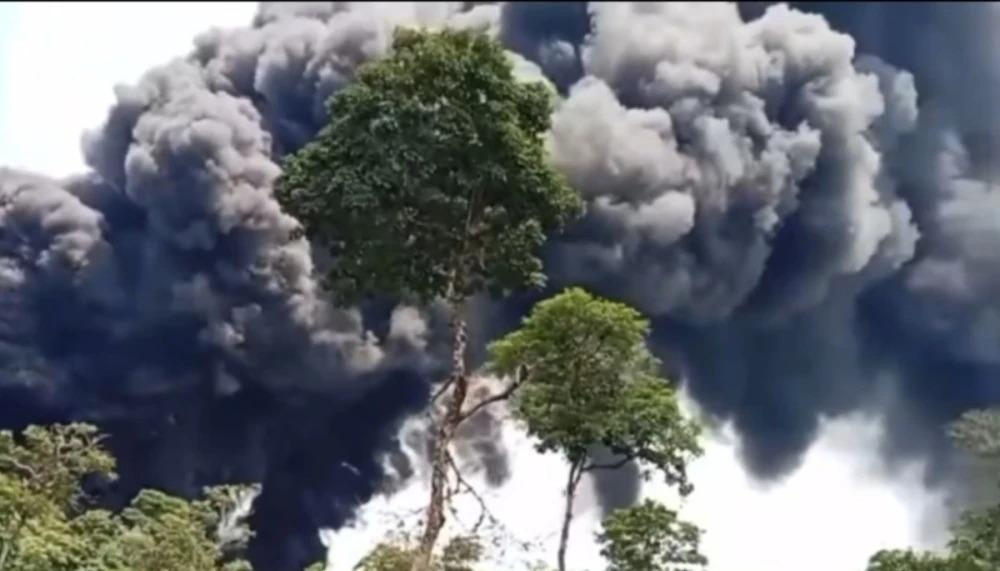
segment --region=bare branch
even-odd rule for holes
[[[449,488],[449,497],[448,508],[456,520],[460,520],[457,510],[450,500],[450,496],[465,492],[471,494],[479,505],[480,511],[477,521],[471,529],[471,533],[478,534],[482,525],[488,521],[492,532],[498,534],[492,541],[494,547],[505,553],[508,547],[515,548],[527,553],[537,551],[541,546],[541,540],[525,540],[512,533],[503,522],[492,513],[487,504],[485,499],[463,475],[453,455],[449,453],[447,459],[450,469],[455,474],[456,482],[455,486]]]
[[[521,383],[512,383],[508,388],[501,392],[485,399],[477,404],[461,416],[460,422],[464,422],[491,404],[508,399],[519,387]]]
[[[581,471],[584,472],[588,472],[598,470],[615,470],[620,468],[637,457],[631,454],[624,456],[621,460],[611,463],[602,464],[596,463],[591,463],[585,466]]]
[[[476,533],[481,526],[485,518],[489,518],[490,522],[497,526],[500,522],[492,513],[489,509],[484,499],[478,492],[464,477],[453,456],[449,453],[448,456],[448,462],[454,473],[456,478],[456,492],[463,487],[472,495],[477,502],[480,508],[480,514],[475,525],[473,527],[473,532]]]
[[[490,405],[510,398],[523,383],[526,377],[527,373],[521,371],[525,368],[521,366],[518,370],[514,380],[506,389],[479,402],[468,411],[461,416],[460,422],[464,422],[485,408]]]
[[[432,405],[450,388],[454,381],[455,377],[450,375],[449,377],[441,386],[435,393],[432,397],[430,401]]]

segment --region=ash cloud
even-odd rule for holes
[[[142,485],[192,493],[201,485],[225,481],[262,481],[263,493],[254,501],[252,558],[262,570],[298,569],[322,552],[316,528],[341,526],[383,483],[382,455],[389,454],[400,478],[413,472],[396,439],[402,420],[425,406],[430,384],[440,377],[447,332],[436,308],[406,308],[384,299],[359,308],[337,308],[315,280],[316,266],[327,263],[290,234],[296,225],[270,194],[281,157],[306,142],[326,122],[324,100],[350,82],[357,66],[385,55],[397,25],[479,27],[500,38],[513,53],[522,77],[546,76],[561,92],[549,140],[555,162],[589,204],[585,219],[545,247],[552,291],[574,283],[637,305],[655,321],[654,349],[710,415],[735,422],[746,463],[760,477],[777,477],[793,469],[815,437],[821,418],[864,408],[881,409],[890,422],[886,459],[917,454],[946,460],[940,426],[965,409],[997,403],[1000,366],[1000,233],[994,177],[997,122],[989,120],[998,85],[990,48],[993,6],[811,5],[801,7],[678,3],[299,3],[264,3],[249,27],[203,33],[190,54],[149,71],[136,85],[118,87],[105,124],[85,138],[83,151],[91,171],[64,182],[6,169],[0,172],[0,421],[7,426],[69,418],[95,420],[110,430],[122,466],[121,499]],[[486,341],[514,327],[540,293],[500,302],[476,299],[472,336],[479,360]],[[499,483],[508,469],[493,418],[469,427],[463,449]],[[637,490],[634,470],[596,484],[607,507],[629,502]]]
[[[859,360],[855,303],[860,292],[890,275],[912,258],[919,233],[908,204],[898,195],[896,182],[883,167],[883,148],[913,129],[917,111],[910,75],[878,60],[857,66],[852,38],[831,30],[823,18],[778,6],[749,21],[742,19],[735,5],[620,4],[591,6],[592,30],[581,49],[586,76],[573,87],[553,118],[552,145],[555,160],[590,203],[587,217],[578,227],[549,246],[548,269],[559,282],[579,283],[634,303],[655,319],[658,350],[679,368],[694,395],[710,413],[733,420],[740,431],[745,460],[761,476],[777,476],[793,467],[815,436],[820,416],[838,414],[863,405],[873,392],[874,377]]]
[[[589,202],[587,218],[548,246],[547,267],[557,286],[576,282],[637,305],[654,318],[657,349],[707,412],[738,427],[744,461],[759,476],[771,479],[794,469],[815,437],[821,419],[861,408],[881,410],[891,427],[883,453],[889,461],[916,455],[930,459],[932,481],[949,475],[951,454],[941,427],[965,409],[997,403],[995,293],[991,258],[996,242],[989,173],[994,157],[981,149],[993,138],[982,133],[995,71],[987,70],[992,7],[966,7],[923,29],[941,7],[913,10],[880,3],[857,11],[845,5],[823,7],[860,26],[875,12],[883,17],[858,41],[804,3],[800,8],[666,3],[589,5],[590,32],[578,47],[582,72],[555,113],[551,141],[555,161]],[[954,82],[959,61],[978,65],[966,78],[986,76],[985,89]],[[926,47],[927,62],[904,47],[930,33],[938,39]],[[893,28],[896,56],[876,42]]]
[[[1000,77],[995,66],[995,31],[1000,15],[995,4],[964,4],[948,10],[942,5],[915,3],[874,3],[853,9],[824,2],[802,7],[822,14],[834,28],[852,36],[861,52],[875,56],[885,64],[912,71],[920,111],[913,131],[894,141],[885,151],[885,169],[897,182],[897,193],[908,203],[921,236],[914,256],[906,266],[860,297],[861,314],[866,317],[865,337],[875,363],[899,376],[900,391],[907,405],[891,412],[890,420],[898,429],[890,433],[892,453],[910,454],[937,434],[918,439],[907,436],[920,427],[935,428],[966,408],[992,405],[1000,401],[998,334],[998,277],[995,251],[1000,229],[996,220],[998,161],[1000,129],[995,102],[1000,94]],[[741,6],[748,17],[766,8],[760,3]]]

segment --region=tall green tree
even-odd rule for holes
[[[520,384],[514,400],[516,414],[525,421],[529,433],[537,438],[539,451],[560,451],[569,462],[565,494],[565,508],[557,558],[558,570],[564,571],[575,493],[583,477],[592,471],[617,469],[634,460],[659,473],[685,496],[693,490],[686,473],[686,465],[700,453],[698,425],[682,415],[673,386],[659,375],[660,364],[647,348],[648,323],[634,308],[594,296],[574,287],[538,304],[519,329],[490,345],[491,367],[499,374],[514,376]],[[621,459],[610,463],[597,463],[590,455],[595,446],[604,446]]]
[[[231,513],[244,490],[232,487],[210,489],[202,500],[191,502],[156,491],[142,491],[120,515],[92,508],[81,487],[81,479],[88,475],[113,476],[114,460],[101,444],[101,436],[93,426],[79,424],[31,427],[18,436],[8,431],[0,431],[0,571],[249,571],[249,564],[239,557],[239,549],[231,550],[217,533],[224,517]]]
[[[342,301],[354,301],[369,295],[387,295],[425,303],[440,299],[450,308],[453,335],[451,373],[444,386],[449,391],[443,417],[436,420],[430,501],[415,570],[425,569],[445,519],[448,448],[461,421],[470,381],[466,366],[466,301],[478,292],[502,293],[545,282],[538,251],[548,233],[557,231],[581,212],[581,201],[547,159],[543,136],[549,126],[554,94],[543,83],[520,83],[515,79],[511,62],[500,44],[483,34],[469,31],[430,32],[398,30],[389,57],[361,67],[353,83],[334,95],[327,105],[331,121],[310,144],[288,158],[275,194],[288,212],[298,218],[312,243],[331,252],[334,261],[326,282]]]

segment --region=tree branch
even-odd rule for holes
[[[491,404],[508,399],[523,383],[527,374],[522,372],[520,367],[514,381],[503,391],[487,398],[479,402],[468,411],[461,416],[460,422],[464,422]]]
[[[6,462],[15,470],[19,470],[29,477],[33,482],[41,479],[39,474],[31,467],[18,461],[12,457],[0,458],[0,462]]]
[[[450,388],[454,381],[455,377],[450,375],[448,378],[435,393],[432,397],[430,401],[432,405]]]
[[[588,472],[598,470],[614,470],[620,468],[632,460],[636,459],[636,455],[631,454],[624,456],[621,460],[611,463],[603,464],[595,463],[591,463],[585,466],[582,470],[582,472]]]
[[[511,383],[511,384],[508,388],[501,392],[491,396],[478,403],[467,412],[462,415],[460,422],[464,422],[491,404],[508,399],[522,384],[520,381]]]
[[[472,530],[475,534],[481,526],[484,519],[488,517],[491,523],[495,524],[499,524],[499,520],[495,517],[489,509],[484,499],[464,477],[452,454],[448,453],[448,462],[456,477],[457,483],[455,492],[458,492],[458,487],[463,487],[472,495],[479,505],[480,509],[480,514],[478,519]]]

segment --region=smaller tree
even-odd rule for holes
[[[573,288],[538,304],[521,328],[489,346],[493,371],[517,378],[510,390],[519,389],[514,401],[515,413],[526,422],[529,434],[537,438],[539,451],[560,451],[570,463],[565,492],[565,508],[557,558],[559,571],[564,571],[574,497],[583,476],[595,470],[614,470],[634,460],[661,473],[684,496],[693,490],[686,474],[687,463],[701,452],[698,442],[699,426],[683,417],[672,385],[659,376],[660,362],[647,350],[648,323],[637,311],[625,305],[595,297],[581,289]],[[595,463],[588,453],[596,446],[604,446],[621,458],[613,463]]]
[[[420,554],[419,547],[413,545],[410,539],[397,539],[381,542],[354,567],[355,571],[408,571]],[[482,558],[484,551],[480,541],[476,536],[458,536],[451,539],[445,546],[440,555],[431,561],[430,566],[431,571],[473,571],[475,565]]]
[[[647,500],[640,505],[615,511],[603,522],[604,531],[597,537],[602,545],[602,555],[609,560],[611,571],[673,571],[707,565],[707,559],[699,552],[701,530],[695,526],[678,520],[676,513],[658,502]]]

